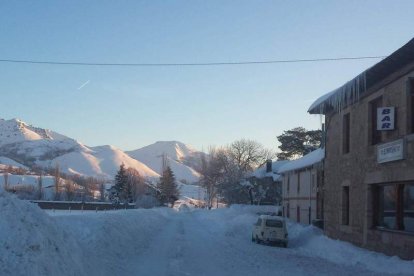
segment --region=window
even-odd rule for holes
[[[265,223],[267,227],[273,227],[282,228],[283,226],[283,222],[279,220],[266,220],[266,223]]]
[[[349,186],[345,186],[343,187],[342,188],[342,225],[349,225]]]
[[[343,115],[343,123],[342,140],[343,150],[343,154],[349,153],[350,151],[350,113]]]
[[[287,178],[287,195],[289,195],[290,183],[290,178],[288,173]]]
[[[409,111],[410,109],[409,115],[409,119],[408,117],[410,129],[410,133],[414,133],[414,79],[412,78],[410,79],[409,80],[408,86],[409,92],[409,104],[410,106]]]
[[[259,218],[256,223],[256,226],[261,226],[262,220],[263,219]]]
[[[369,125],[371,126],[370,129],[370,141],[371,145],[375,145],[381,142],[382,140],[382,132],[377,130],[377,109],[382,106],[382,97],[380,97],[370,102],[370,117],[369,115],[370,120]]]
[[[375,223],[378,226],[388,229],[404,231],[410,232],[414,232],[414,183],[407,184],[390,184],[378,186],[377,188],[375,204],[374,209],[377,215]]]
[[[301,207],[297,206],[297,222],[300,223],[300,208]]]
[[[287,207],[287,217],[290,218],[290,205],[288,202]]]
[[[405,231],[412,232],[414,232],[414,185],[404,185],[403,195],[402,200],[403,198],[403,217],[402,221],[403,225]]]

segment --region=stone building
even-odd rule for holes
[[[408,43],[386,58],[337,89],[319,98],[307,111],[312,114],[324,114],[326,131],[326,152],[324,164],[324,217],[325,231],[328,236],[345,240],[366,248],[409,259],[414,259],[414,38]]]
[[[322,219],[323,217],[322,209],[323,205],[322,191],[323,175],[323,167],[324,149],[320,148],[306,155],[299,159],[289,162],[281,167],[277,172],[282,175],[282,181],[283,185],[282,192],[283,203],[282,201],[283,211],[283,215],[288,218],[299,223],[310,224],[316,219]]]

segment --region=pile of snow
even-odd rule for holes
[[[325,155],[325,151],[324,148],[320,148],[316,150],[315,150],[304,156],[296,160],[291,161],[287,163],[279,168],[278,173],[283,173],[289,171],[296,170],[312,166],[313,165],[320,162],[324,159]]]
[[[111,211],[104,212],[58,211],[45,213],[34,205],[0,193],[0,234],[2,238],[2,245],[0,249],[0,275],[136,275],[203,275],[251,275],[255,273],[263,275],[284,274],[310,274],[320,272],[329,275],[340,273],[349,274],[404,274],[411,275],[414,270],[414,261],[407,261],[359,248],[348,243],[329,239],[314,227],[288,223],[289,245],[288,249],[275,247],[256,245],[250,240],[253,223],[257,221],[258,212],[278,212],[278,206],[248,206],[234,205],[229,208],[217,209],[211,211],[191,208],[184,202],[177,206],[178,212],[168,208]]]
[[[200,174],[191,167],[183,163],[187,158],[196,156],[199,152],[194,149],[190,146],[177,141],[159,141],[155,143],[139,149],[127,152],[127,154],[133,158],[142,162],[160,175],[162,172],[163,157],[165,157],[175,176],[178,181],[184,180],[188,183],[193,183],[199,181]]]
[[[414,271],[414,261],[403,261],[396,256],[390,257],[383,254],[357,247],[347,242],[331,239],[324,235],[321,230],[313,226],[305,226],[294,223],[290,223],[288,228],[291,241],[291,246],[302,254],[310,256],[317,256],[321,258],[337,264],[345,264],[364,267],[369,270],[376,272],[380,274],[384,273],[397,274],[412,274]]]
[[[157,239],[157,235],[166,223],[173,210],[168,208],[161,208],[157,209],[143,209],[101,212],[70,212],[64,211],[49,212],[60,226],[64,228],[72,234],[82,246],[83,253],[88,257],[87,261],[95,264],[93,275],[134,275],[134,267],[136,267],[136,256],[142,253],[154,239]]]
[[[194,199],[200,200],[204,200],[206,195],[206,191],[203,187],[196,185],[192,185],[179,183],[178,186],[180,194],[180,198],[182,199],[188,197]]]
[[[397,257],[390,257],[380,253],[367,250],[353,245],[347,242],[331,239],[324,235],[320,229],[310,225],[302,225],[288,221],[289,244],[288,249],[284,249],[287,255],[293,253],[298,256],[317,257],[336,264],[354,266],[380,274],[403,274],[412,275],[414,268],[414,261],[404,261]],[[245,244],[249,243],[253,225],[257,220],[257,214],[261,212],[277,212],[277,207],[273,206],[253,206],[233,205],[229,208],[217,209],[207,214],[199,211],[198,215],[203,217],[203,219],[206,223],[215,225],[215,234],[224,236],[233,239],[238,243]]]
[[[69,275],[88,275],[87,271],[90,271],[89,264],[85,260],[86,256],[83,255],[83,251],[73,235],[68,233],[65,229],[61,227],[43,211],[36,206],[28,202],[21,201],[3,192],[0,192],[0,234],[1,238],[0,255],[0,275],[31,275],[35,276],[52,275]]]

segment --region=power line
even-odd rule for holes
[[[338,61],[354,60],[373,59],[382,59],[387,56],[362,56],[360,57],[349,57],[327,58],[303,59],[274,60],[250,61],[222,62],[193,63],[103,63],[81,62],[73,62],[51,61],[29,60],[4,59],[0,59],[0,62],[9,63],[18,63],[44,65],[63,65],[86,66],[119,66],[142,67],[157,67],[180,66],[214,66],[237,65],[253,65],[266,64],[289,63],[319,62]]]

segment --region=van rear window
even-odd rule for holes
[[[275,227],[282,228],[283,226],[283,222],[279,220],[266,220],[266,226],[269,227]]]

